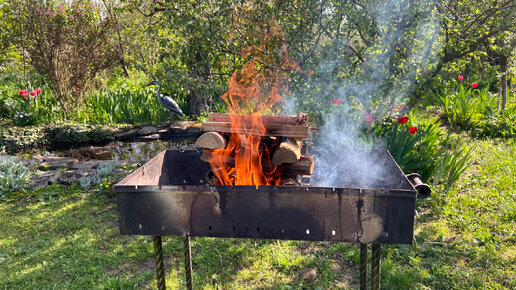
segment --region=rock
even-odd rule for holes
[[[175,133],[185,133],[188,128],[189,124],[189,122],[187,121],[179,121],[175,122],[169,127],[172,132]]]
[[[59,174],[58,181],[60,183],[70,185],[77,183],[78,183],[80,178],[86,176],[90,175],[89,174],[85,172],[77,170],[69,170]]]
[[[143,136],[145,136],[157,133],[157,131],[156,127],[151,126],[148,126],[144,127],[138,131],[138,135]]]
[[[40,163],[44,161],[45,157],[39,154],[35,155],[32,157],[32,158],[38,162]]]
[[[202,131],[202,123],[198,122],[191,122],[188,127],[187,130],[187,132],[192,133],[197,133]]]
[[[136,136],[140,130],[140,129],[135,128],[137,129],[133,129],[119,133],[116,136],[117,139],[128,139]]]
[[[41,188],[45,187],[49,184],[51,179],[54,175],[54,173],[52,172],[39,172],[34,176],[30,178],[29,184],[31,188]]]
[[[167,127],[159,129],[158,130],[157,132],[161,134],[164,134],[169,133],[169,128]]]
[[[76,165],[77,166],[70,167],[70,169],[75,170],[91,170],[95,169],[99,166],[100,162],[96,160],[88,160],[90,161],[81,162]]]
[[[304,270],[301,275],[301,279],[307,282],[313,282],[317,280],[318,276],[318,272],[316,268],[308,268]]]
[[[53,170],[61,168],[69,168],[75,166],[79,162],[76,158],[66,157],[50,156],[46,156],[48,157],[45,157],[43,162],[39,165],[38,169],[43,170]]]

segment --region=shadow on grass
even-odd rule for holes
[[[68,187],[52,186],[34,193],[34,197],[19,196],[0,204],[0,288],[15,289],[38,288],[79,289],[90,288],[121,289],[156,288],[152,239],[147,236],[123,236],[119,234],[117,213],[114,198],[95,193],[86,193],[76,186]],[[215,238],[192,238],[192,251],[195,287],[205,289],[251,288],[296,289],[357,289],[359,252],[357,245],[341,243]],[[163,248],[168,289],[182,289],[186,287],[183,263],[183,237],[163,237]],[[411,255],[408,247],[397,260],[392,249],[388,251],[382,274],[388,287],[401,289],[411,285],[410,279],[421,278],[413,268],[406,269],[396,264]],[[58,196],[56,200],[38,201],[37,195]],[[306,271],[315,269],[317,275],[305,276]]]

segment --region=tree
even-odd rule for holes
[[[19,20],[23,25],[17,43],[23,43],[33,69],[48,79],[52,84],[58,99],[64,111],[68,112],[73,109],[72,104],[80,105],[86,91],[88,82],[100,71],[113,67],[118,63],[119,55],[118,47],[112,41],[112,20],[110,16],[99,9],[94,2],[79,0],[65,3],[31,0],[19,2],[22,14]]]

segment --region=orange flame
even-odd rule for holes
[[[282,95],[288,96],[288,71],[302,71],[295,61],[290,61],[283,38],[281,27],[274,19],[251,26],[248,25],[248,21],[254,21],[253,10],[258,8],[251,3],[236,10],[236,14],[232,16],[232,22],[235,34],[240,35],[246,44],[241,49],[242,56],[250,59],[243,67],[240,72],[236,71],[229,80],[228,92],[221,96],[227,105],[230,114],[231,131],[247,132],[247,134],[230,133],[227,147],[223,149],[214,149],[209,162],[213,172],[222,185],[280,185],[282,172],[282,166],[273,166],[271,160],[271,151],[275,146],[277,142],[264,142],[267,131],[262,121],[262,115],[271,113],[275,111],[274,105],[282,99]],[[277,54],[280,46],[282,54]]]
[[[285,47],[283,47],[284,57],[284,62],[281,67],[277,67],[275,72],[265,71],[258,67],[259,63],[254,59],[244,65],[241,73],[235,72],[230,79],[228,92],[221,96],[228,106],[232,131],[242,131],[252,133],[246,134],[230,133],[227,148],[214,150],[209,161],[213,172],[222,185],[280,185],[282,172],[281,166],[273,166],[271,160],[271,149],[275,146],[274,141],[271,147],[266,146],[262,137],[266,135],[267,131],[261,117],[264,112],[269,112],[273,106],[282,99],[280,92],[286,94],[287,90],[281,87],[287,77],[284,71],[292,67],[299,68],[297,64],[290,61]],[[250,111],[250,114],[245,114]]]

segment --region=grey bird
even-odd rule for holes
[[[177,114],[180,118],[184,117],[184,114],[180,108],[176,101],[169,96],[167,96],[160,94],[161,86],[161,85],[157,80],[155,80],[151,82],[146,86],[156,85],[158,86],[157,91],[157,97],[160,104],[172,114]]]

